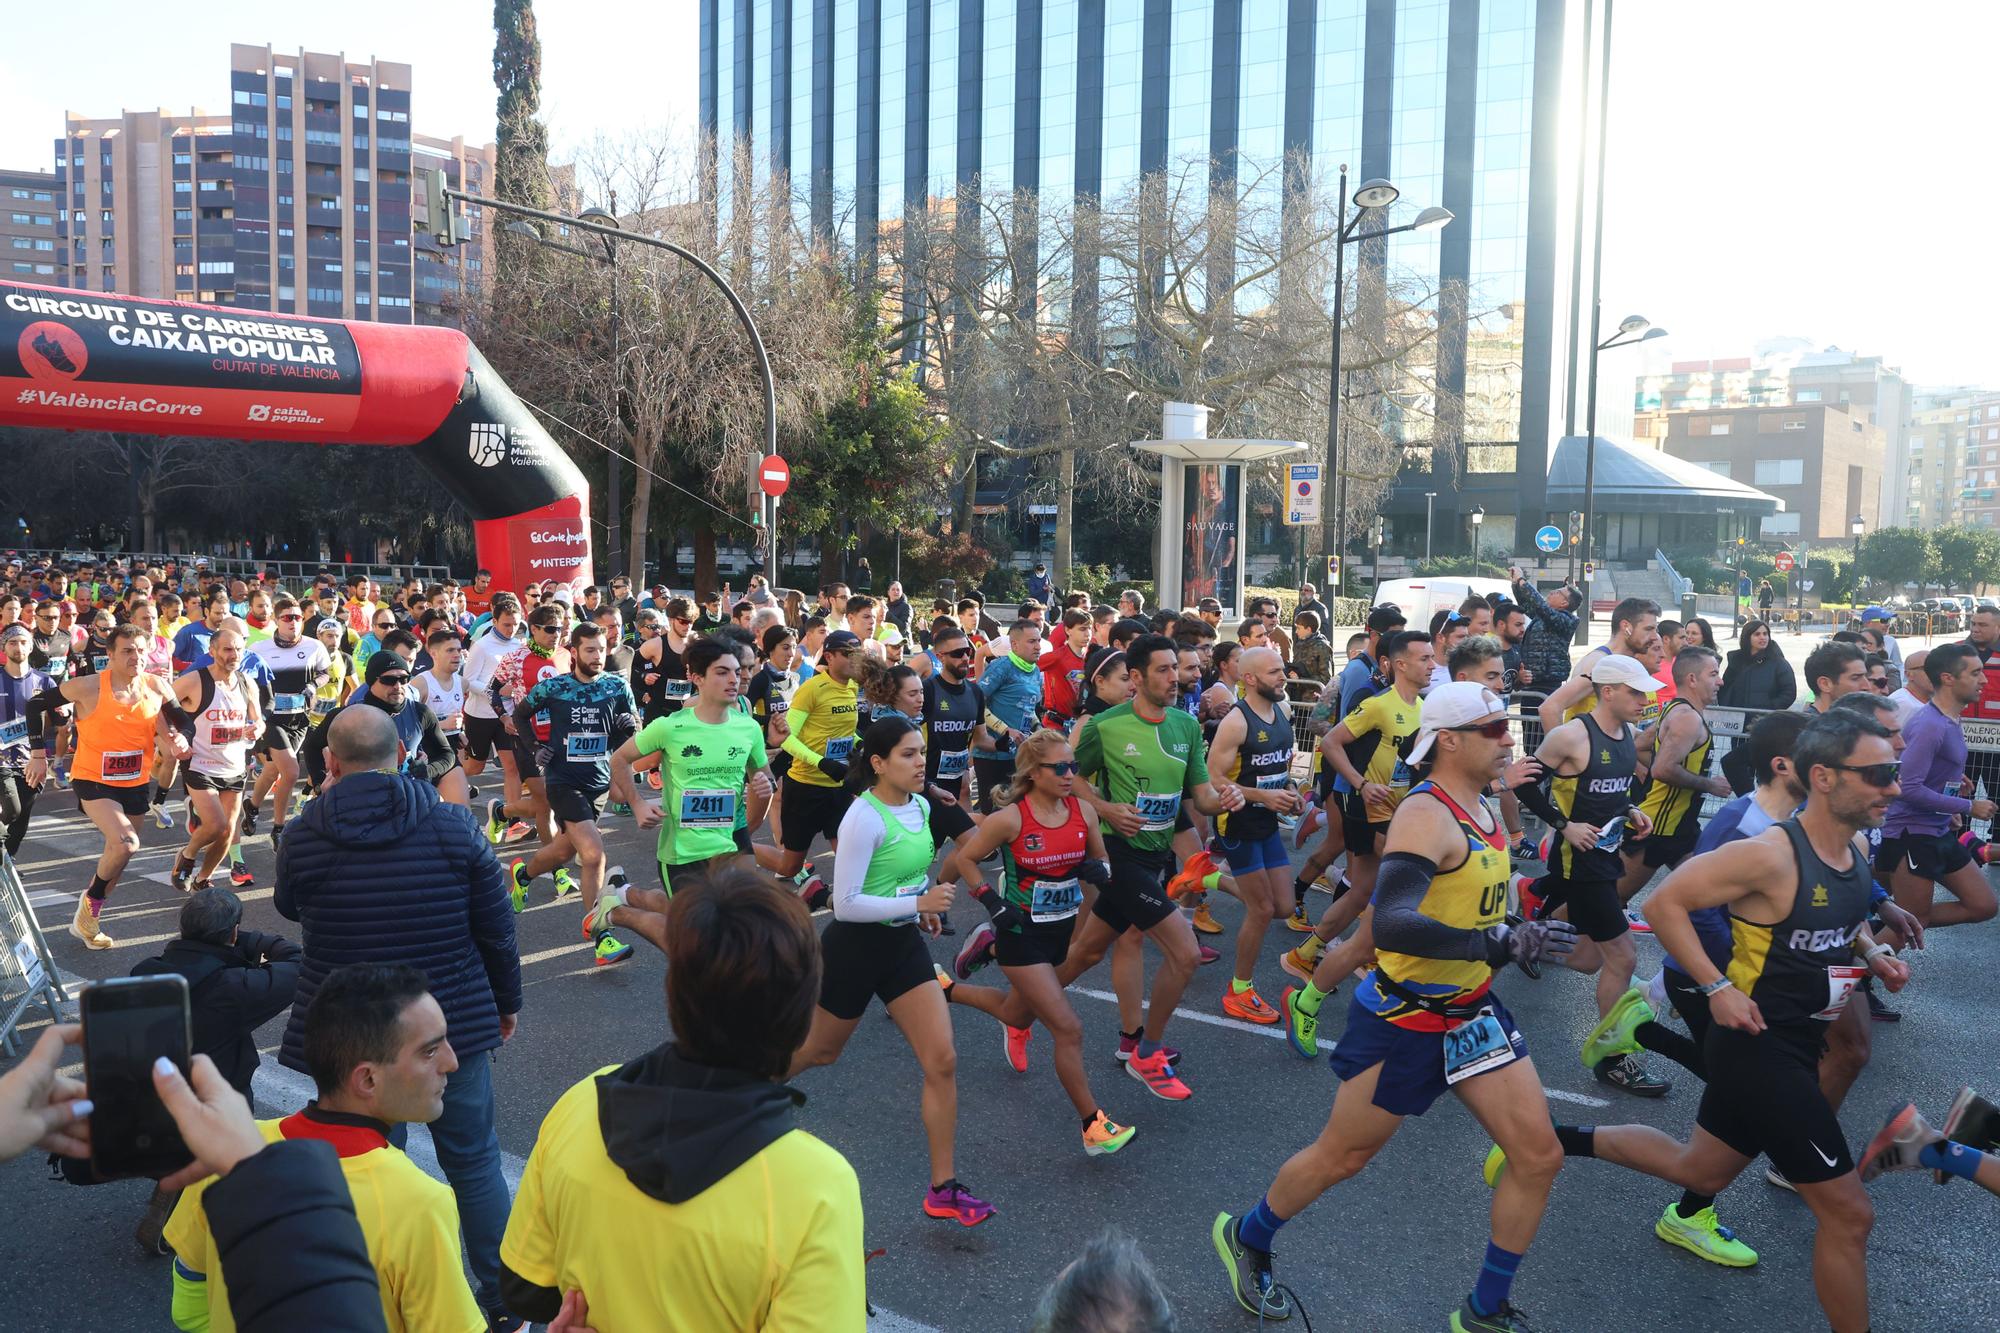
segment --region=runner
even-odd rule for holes
[[[948,882],[933,884],[929,870],[937,848],[929,828],[921,731],[905,720],[894,718],[875,724],[861,737],[848,786],[854,795],[838,826],[832,920],[821,936],[822,990],[809,1035],[793,1059],[788,1078],[836,1062],[872,999],[878,996],[916,1054],[923,1072],[922,1115],[929,1152],[931,1184],[922,1205],[926,1215],[972,1227],[990,1218],[996,1210],[965,1187],[955,1174],[954,1147],[957,1112],[954,1034],[937,967],[932,964],[922,933],[936,935],[955,894]],[[844,630],[828,636],[828,658],[837,661],[861,651],[860,641]]]
[[[1054,1040],[1056,1074],[1081,1120],[1084,1149],[1091,1156],[1115,1153],[1133,1138],[1134,1129],[1109,1120],[1094,1097],[1082,1060],[1082,1024],[1058,983],[1056,970],[1066,957],[1082,903],[1082,882],[1107,885],[1112,877],[1099,827],[1072,793],[1078,761],[1061,732],[1041,728],[1017,749],[1015,780],[999,795],[996,810],[948,863],[990,915],[997,937],[995,952],[1009,990],[948,984],[946,1000],[974,1006],[1002,1021],[1007,1061],[1018,1072],[1026,1072],[1029,1025],[1039,1020]],[[997,850],[1002,853],[1002,889],[997,893],[978,871],[978,863]]]
[[[768,793],[770,781],[761,726],[738,707],[742,675],[730,646],[710,637],[691,642],[683,658],[697,691],[690,705],[649,723],[613,753],[610,772],[612,799],[630,803],[640,829],[659,827],[658,862],[662,888],[671,896],[681,880],[695,878],[718,857],[749,854],[747,831],[740,840],[736,835],[737,815],[746,805],[751,784],[760,783]],[[660,802],[649,801],[631,780],[634,762],[649,756],[658,756],[663,782]]]
[[[1083,683],[1085,663],[1091,646],[1092,618],[1086,610],[1070,608],[1063,611],[1059,621],[1061,632],[1052,648],[1042,654],[1038,664],[1043,676],[1044,723],[1059,731],[1065,731],[1079,714],[1079,694]]]
[[[796,690],[787,718],[790,731],[782,747],[793,758],[781,785],[783,855],[777,873],[794,878],[815,898],[820,891],[805,872],[808,854],[816,837],[836,838],[851,800],[844,787],[856,734],[858,657],[864,645],[851,631],[839,630],[827,634],[818,670]]]
[[[327,778],[326,753],[330,723],[346,707],[372,706],[391,715],[404,751],[404,773],[437,787],[458,766],[458,758],[445,738],[436,715],[409,692],[410,670],[402,655],[390,648],[376,652],[363,674],[365,688],[355,692],[348,704],[333,710],[311,728],[299,755],[302,769],[316,788],[323,788]]]
[[[1904,770],[1900,795],[1888,808],[1878,866],[1889,868],[1890,886],[1899,904],[1931,929],[1989,920],[2000,905],[1984,872],[1952,830],[1953,819],[1993,820],[1996,809],[1995,800],[1958,794],[1967,775],[1968,752],[1961,719],[1978,700],[1987,676],[1977,651],[1963,643],[1951,643],[1932,648],[1922,668],[1933,684],[1932,698],[1912,715],[1904,729]],[[1941,884],[1955,901],[1934,902],[1934,885]]]
[[[693,697],[693,687],[686,673],[682,658],[694,633],[694,606],[689,598],[677,596],[666,600],[662,611],[665,627],[663,633],[642,643],[635,655],[633,670],[639,676],[639,688],[635,690],[635,698],[643,694],[647,707],[644,718],[648,723],[671,713]]]
[[[1239,811],[1217,816],[1217,838],[1245,910],[1235,947],[1235,974],[1220,1003],[1224,1014],[1259,1024],[1277,1024],[1280,1016],[1256,992],[1253,975],[1271,924],[1291,914],[1290,856],[1279,830],[1279,817],[1299,813],[1303,804],[1289,777],[1295,743],[1286,700],[1284,659],[1272,647],[1247,649],[1241,656],[1245,692],[1219,724],[1208,757],[1210,774],[1236,786],[1245,804]]]
[[[172,887],[183,893],[208,887],[210,878],[239,836],[239,810],[248,778],[248,755],[266,725],[254,683],[239,671],[246,656],[247,625],[232,617],[215,630],[208,645],[210,665],[177,678],[174,688],[181,708],[194,718],[191,753],[183,774],[190,815],[188,843],[175,857],[169,876]]]
[[[1617,604],[1612,614],[1612,631],[1607,644],[1590,648],[1576,664],[1571,673],[1537,708],[1538,720],[1545,733],[1587,712],[1592,708],[1590,672],[1600,659],[1608,654],[1634,658],[1657,633],[1659,606],[1646,598],[1626,598]]]
[[[1557,1126],[1565,1155],[1600,1158],[1715,1196],[1763,1152],[1816,1215],[1814,1282],[1822,1309],[1836,1333],[1869,1328],[1866,1240],[1874,1217],[1837,1118],[1820,1089],[1818,1064],[1826,1026],[1842,1012],[1859,977],[1873,974],[1894,992],[1907,983],[1909,969],[1866,929],[1871,884],[1863,829],[1880,824],[1899,788],[1890,734],[1877,722],[1841,711],[1816,718],[1801,732],[1791,758],[1809,793],[1803,811],[1761,834],[1692,859],[1670,875],[1646,903],[1656,936],[1708,998],[1713,1022],[1703,1048],[1709,1073],[1691,1141],[1684,1145],[1647,1126]],[[1726,972],[1709,957],[1691,914],[1705,908],[1727,908],[1734,949]],[[1489,1158],[1487,1179],[1512,1175],[1502,1151]]]
[[[1546,918],[1561,910],[1586,938],[1565,961],[1572,970],[1597,974],[1596,997],[1600,1019],[1607,1017],[1630,986],[1638,955],[1617,888],[1625,867],[1619,849],[1626,837],[1645,838],[1653,829],[1648,815],[1629,798],[1636,765],[1636,722],[1654,682],[1639,660],[1622,654],[1602,654],[1573,683],[1590,710],[1550,728],[1536,757],[1545,772],[1538,783],[1520,789],[1521,800],[1554,831],[1555,844],[1548,871],[1523,898],[1524,913]],[[1646,1098],[1664,1096],[1671,1086],[1628,1055],[1600,1061],[1592,1069],[1599,1081]]]
[[[1527,1325],[1510,1298],[1513,1277],[1537,1230],[1561,1158],[1541,1084],[1513,1018],[1491,988],[1496,971],[1512,961],[1532,978],[1572,948],[1575,928],[1558,921],[1505,924],[1509,863],[1504,826],[1481,794],[1503,770],[1513,746],[1507,715],[1496,693],[1470,682],[1449,682],[1432,690],[1408,761],[1429,773],[1394,812],[1376,895],[1377,964],[1358,987],[1331,1063],[1341,1082],[1320,1138],[1287,1161],[1262,1199],[1240,1217],[1219,1212],[1210,1231],[1238,1303],[1263,1319],[1288,1320],[1294,1301],[1274,1283],[1271,1253],[1278,1229],[1334,1185],[1358,1173],[1393,1137],[1405,1116],[1423,1115],[1443,1092],[1452,1091],[1509,1152],[1515,1162],[1493,1203],[1491,1235],[1475,1287],[1448,1321],[1450,1330],[1510,1333]]]
[[[29,665],[35,633],[17,621],[0,628],[0,835],[7,857],[17,856],[24,841],[35,802],[47,777],[54,748],[54,726],[46,724],[31,728],[27,717],[32,699],[57,684],[51,677]]]
[[[441,732],[460,762],[438,784],[441,796],[448,802],[470,808],[471,799],[469,776],[463,765],[467,749],[465,737],[466,690],[465,679],[460,670],[464,651],[462,642],[456,630],[441,623],[429,633],[425,646],[432,666],[414,679],[414,693],[438,719]]]
[[[255,751],[264,765],[244,802],[244,836],[253,833],[263,799],[274,796],[275,813],[271,833],[274,844],[280,838],[292,808],[292,794],[300,773],[298,756],[310,728],[314,698],[322,681],[332,671],[329,652],[319,638],[303,636],[304,611],[292,597],[281,598],[274,605],[273,634],[250,645],[249,650],[271,673],[272,707]]]
[[[1699,836],[1702,804],[1706,795],[1728,800],[1733,794],[1725,777],[1710,774],[1712,738],[1705,711],[1714,704],[1721,687],[1720,659],[1712,650],[1697,647],[1680,650],[1673,659],[1674,697],[1667,701],[1651,731],[1651,756],[1648,762],[1649,785],[1638,803],[1652,825],[1648,836],[1630,841],[1623,847],[1624,873],[1618,889],[1621,902],[1629,902],[1660,868],[1674,868],[1691,853]]]
[[[177,632],[173,640],[174,665],[177,673],[184,673],[207,665],[209,639],[225,618],[231,614],[228,594],[222,587],[212,587],[196,599],[202,615]]]
[[[495,706],[491,692],[494,677],[507,658],[526,647],[529,636],[525,629],[519,600],[511,592],[497,591],[490,596],[491,618],[484,633],[477,636],[463,658],[460,677],[465,694],[465,732],[464,765],[469,782],[497,760],[502,776],[502,796],[488,799],[485,808],[485,828],[489,841],[498,844],[510,831],[505,809],[523,805],[523,788],[510,735]],[[522,824],[520,837],[526,835],[527,827]]]
[[[548,719],[539,713],[527,730],[519,729],[514,714],[517,703],[545,676],[569,670],[570,656],[561,643],[567,631],[567,610],[558,602],[542,603],[528,614],[528,642],[504,657],[493,672],[487,691],[489,702],[503,726],[521,782],[521,794],[496,810],[488,803],[489,838],[498,820],[520,821],[531,826],[546,847],[556,835],[537,762],[537,749],[548,740]],[[567,870],[557,870],[558,893],[566,892]]]
[[[172,687],[140,669],[140,631],[129,625],[114,630],[106,670],[86,678],[66,680],[45,690],[29,703],[28,722],[31,735],[46,724],[47,715],[66,703],[76,706],[76,747],[72,765],[72,784],[83,812],[105,841],[90,883],[81,895],[69,930],[91,950],[109,949],[114,941],[101,928],[102,907],[140,843],[134,820],[143,818],[149,805],[149,778],[158,748],[170,748],[177,758],[186,758],[190,748],[182,730],[192,722],[176,701]]]
[[[626,678],[604,673],[605,635],[597,624],[581,621],[568,632],[569,671],[543,675],[514,708],[513,717],[518,734],[531,735],[536,717],[547,718],[547,736],[536,743],[535,769],[542,775],[544,798],[558,829],[554,838],[530,858],[516,859],[509,867],[510,895],[515,912],[524,910],[531,881],[542,875],[556,873],[558,898],[566,892],[562,870],[573,857],[579,865],[575,887],[582,891],[584,937],[592,942],[597,966],[629,957],[631,946],[611,936],[607,922],[593,919],[607,873],[602,836],[596,824],[611,784],[610,756],[638,732],[638,716]]]
[[[1042,711],[1043,684],[1039,666],[1042,640],[1040,626],[1024,614],[1010,626],[1003,646],[999,644],[979,677],[987,731],[992,744],[990,753],[983,749],[973,757],[979,811],[983,814],[992,811],[996,793],[1009,785],[1014,768],[1014,748],[1037,727]]]

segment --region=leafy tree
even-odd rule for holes
[[[1899,588],[1908,583],[1917,583],[1919,592],[1939,579],[1938,553],[1931,534],[1918,529],[1899,527],[1884,527],[1866,535],[1862,543],[1861,573],[1869,581]]]
[[[1931,536],[1935,557],[1936,576],[1948,593],[1963,588],[1972,590],[1984,585],[2000,562],[2000,535],[1987,529],[1953,525],[1937,529]]]

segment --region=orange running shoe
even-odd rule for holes
[[[1263,1025],[1277,1024],[1281,1016],[1265,1002],[1254,988],[1238,992],[1228,989],[1223,996],[1221,1006],[1225,1014],[1237,1019]]]
[[[1316,958],[1308,959],[1305,955],[1302,947],[1287,951],[1281,956],[1280,965],[1287,974],[1302,982],[1309,982],[1313,977],[1317,962]]]
[[[1207,850],[1203,849],[1187,860],[1180,871],[1168,883],[1167,890],[1170,898],[1182,898],[1202,892],[1204,888],[1203,882],[1208,876],[1216,873],[1218,868]]]
[[[1223,933],[1223,928],[1213,917],[1205,900],[1197,906],[1190,917],[1193,929],[1202,934],[1217,935]]]

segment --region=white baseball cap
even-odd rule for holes
[[[1468,681],[1455,681],[1436,686],[1423,698],[1421,723],[1406,762],[1417,764],[1428,754],[1438,733],[1481,721],[1506,711],[1505,705],[1498,695],[1483,685]]]
[[[1646,693],[1652,693],[1661,689],[1660,682],[1649,673],[1641,662],[1631,656],[1608,653],[1593,665],[1589,677],[1594,685],[1613,684],[1624,685]]]

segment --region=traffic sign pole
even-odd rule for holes
[[[758,481],[763,494],[768,497],[769,519],[766,525],[766,535],[769,543],[765,565],[766,582],[775,598],[779,582],[778,510],[780,499],[789,488],[790,474],[789,465],[783,457],[773,453],[762,458],[758,466]]]

